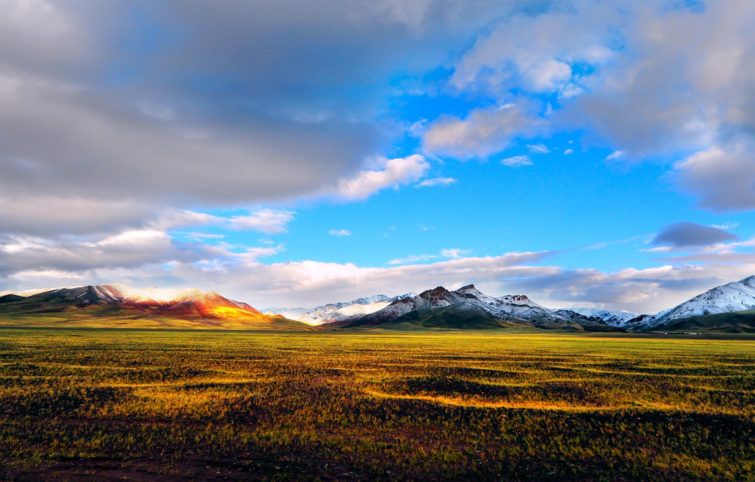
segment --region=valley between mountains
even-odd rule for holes
[[[332,303],[309,309],[272,307],[259,310],[243,302],[231,300],[213,291],[207,292],[196,289],[137,289],[121,284],[72,287],[44,290],[0,292],[0,324],[20,326],[70,326],[74,327],[222,329],[286,331],[357,330],[385,329],[392,330],[498,330],[505,329],[586,332],[755,332],[755,276],[714,288],[672,308],[653,315],[636,315],[632,313],[587,308],[567,309],[550,309],[540,305],[525,295],[490,296],[469,285],[453,291],[441,287],[392,297],[377,295],[346,302]]]

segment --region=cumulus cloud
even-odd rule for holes
[[[637,2],[612,4],[625,13],[626,23],[615,31],[621,38],[622,48],[613,50],[614,59],[596,74],[588,85],[589,93],[577,96],[568,110],[572,120],[582,119],[586,127],[609,144],[627,152],[630,158],[664,155],[693,150],[706,149],[733,130],[752,134],[755,118],[748,106],[752,106],[755,99],[752,87],[755,75],[751,67],[755,52],[754,15],[755,5],[747,2],[723,1],[706,3],[704,10],[678,4]]]
[[[543,121],[528,107],[521,103],[516,105],[508,104],[501,107],[492,109],[476,109],[469,113],[467,117],[463,119],[453,116],[443,116],[429,125],[423,136],[423,148],[428,152],[438,155],[445,155],[465,159],[480,157],[487,157],[508,147],[514,138],[518,136],[531,136],[541,128]]]
[[[609,9],[597,2],[568,2],[564,4],[556,4],[539,15],[514,15],[506,18],[489,34],[480,38],[472,49],[464,55],[457,65],[450,84],[460,90],[480,90],[502,97],[515,88],[537,94],[577,91],[579,79],[573,74],[572,66],[581,63],[598,67],[611,58],[612,53],[605,43],[605,30],[614,19]]]
[[[352,233],[349,231],[344,229],[340,230],[336,230],[333,229],[329,230],[329,234],[333,236],[351,236]]]
[[[493,30],[480,36],[456,64],[448,86],[461,96],[507,104],[513,99],[534,98],[545,92],[559,96],[551,111],[541,119],[540,129],[584,129],[586,144],[606,146],[616,151],[608,159],[630,161],[700,151],[700,157],[681,165],[681,187],[700,197],[701,205],[715,210],[752,209],[750,166],[744,161],[745,151],[725,147],[732,137],[755,139],[755,72],[751,67],[755,59],[755,4],[733,0],[706,3],[705,9],[681,2],[652,2],[621,0],[615,2],[589,1],[549,2],[533,13],[504,16]],[[529,130],[520,128],[538,117],[531,115],[519,118],[490,109],[472,111],[466,118],[442,118],[429,124],[425,146],[462,158],[484,157],[507,148],[515,137],[527,138]],[[739,164],[745,179],[736,179],[734,193],[726,195],[714,186],[726,185],[695,174],[718,162],[724,171],[731,172]]]
[[[679,222],[668,226],[658,233],[651,244],[662,246],[670,246],[678,248],[689,248],[710,246],[729,241],[739,239],[738,236],[732,234],[722,229],[702,225],[690,222]]]
[[[339,180],[332,193],[339,198],[352,200],[364,199],[383,189],[416,181],[425,175],[431,166],[422,155],[413,155],[408,157],[389,160],[385,159],[381,160],[381,170],[360,171],[356,177]]]

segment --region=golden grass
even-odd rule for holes
[[[200,480],[595,480],[755,480],[755,341],[747,338],[716,339],[508,333],[282,333],[0,329],[0,478],[22,480],[74,479],[79,480],[133,479]]]

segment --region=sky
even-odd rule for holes
[[[0,291],[121,282],[136,287],[199,287],[259,307],[306,307],[378,294],[391,296],[443,286],[452,289],[471,283],[490,295],[523,294],[550,308],[588,307],[655,314],[710,288],[755,274],[755,2],[748,0],[687,1],[681,0],[370,0],[280,0],[273,2],[174,0],[0,0]]]

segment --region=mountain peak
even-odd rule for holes
[[[525,295],[508,295],[505,297],[512,301],[527,302],[531,300]]]
[[[229,300],[215,291],[206,292],[196,289],[165,289],[157,288],[137,289],[118,283],[100,285],[87,285],[70,288],[27,292],[23,295],[3,294],[1,298],[3,311],[24,314],[34,314],[40,309],[58,309],[76,314],[77,319],[105,316],[98,310],[113,306],[120,307],[119,313],[131,313],[135,316],[127,315],[133,320],[149,320],[153,317],[164,317],[168,319],[167,323],[174,323],[170,320],[182,320],[200,323],[222,324],[226,322],[240,323],[250,326],[257,324],[262,327],[277,323],[246,303]],[[289,326],[298,327],[297,323]],[[77,313],[76,308],[83,310]]]
[[[443,286],[439,286],[434,289],[425,291],[420,294],[419,297],[425,300],[429,301],[442,300],[446,300],[452,303],[456,301],[454,294],[449,291]]]

